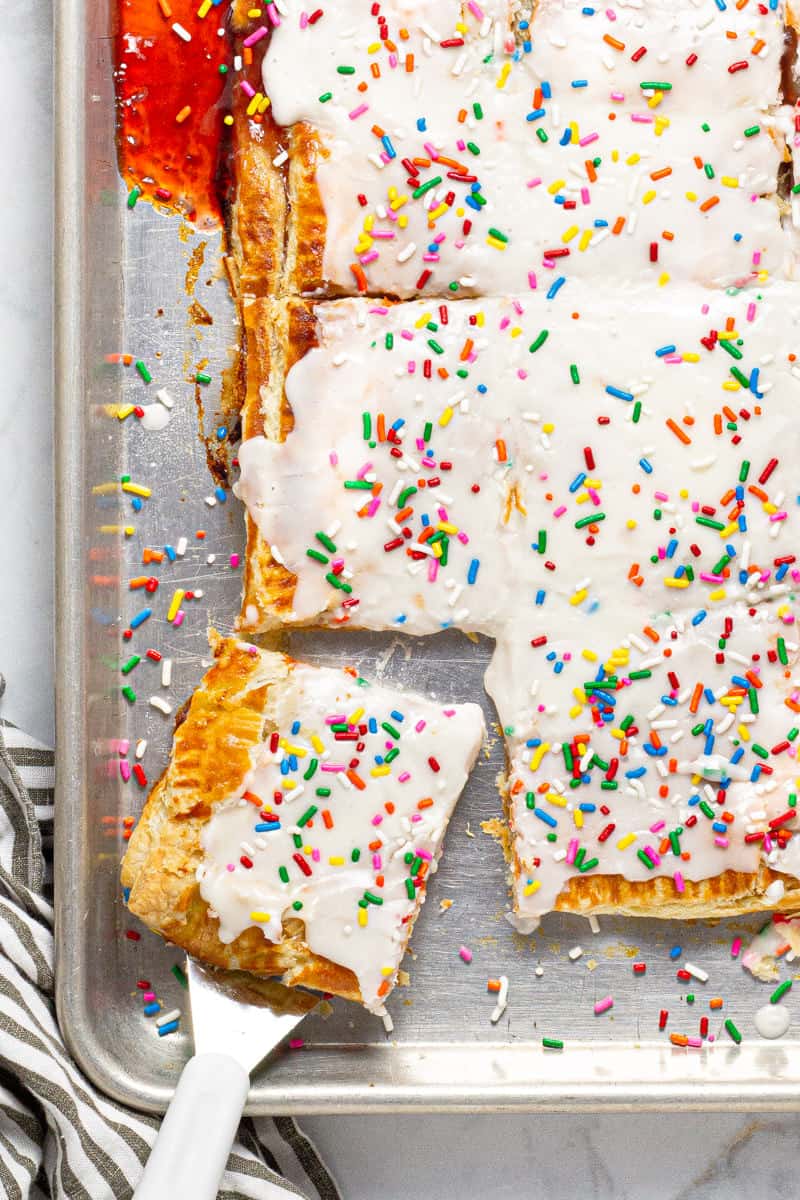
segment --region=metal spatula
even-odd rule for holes
[[[239,972],[218,972],[188,958],[187,963],[195,1052],[183,1070],[134,1200],[214,1200],[247,1098],[251,1073],[269,1053],[319,1003],[319,996]],[[284,1189],[275,1189],[275,1194],[284,1195]]]

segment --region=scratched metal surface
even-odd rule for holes
[[[131,707],[120,697],[120,662],[151,645],[175,660],[170,702],[181,703],[202,675],[207,623],[229,632],[239,601],[240,575],[227,564],[243,543],[242,513],[233,496],[211,508],[204,499],[212,493],[190,375],[205,360],[214,382],[202,390],[207,426],[214,429],[221,374],[237,335],[232,307],[219,268],[219,238],[202,237],[142,204],[128,213],[114,158],[110,43],[105,5],[61,0],[58,35],[59,182],[57,364],[59,574],[58,1001],[64,1032],[85,1070],[111,1095],[143,1109],[164,1108],[190,1046],[187,1032],[161,1039],[142,1015],[136,979],[149,978],[168,1009],[187,1002],[170,969],[181,956],[144,930],[138,943],[124,937],[133,923],[122,902],[118,878],[123,818],[139,811],[145,794],[118,774],[115,738],[148,738],[144,767],[153,781],[166,762],[172,722],[148,706],[149,695],[160,692],[158,667],[143,662],[129,678],[140,699]],[[500,812],[494,779],[503,763],[498,738],[479,764],[452,821],[446,852],[413,937],[409,988],[397,988],[389,1004],[395,1027],[389,1041],[376,1018],[338,1001],[327,1020],[313,1014],[304,1024],[305,1050],[278,1053],[256,1076],[250,1102],[252,1111],[286,1112],[471,1108],[794,1107],[800,1099],[798,1022],[779,1044],[759,1041],[752,1017],[769,993],[729,958],[730,938],[758,928],[758,918],[711,926],[603,919],[597,936],[581,918],[551,916],[536,936],[519,938],[503,918],[507,900],[502,852],[479,825]],[[343,632],[293,636],[291,652],[322,664],[355,663],[364,674],[457,701],[482,699],[489,724],[496,718],[481,683],[492,647],[451,633],[420,641]],[[185,559],[153,569],[161,581],[151,620],[127,643],[121,633],[145,599],[127,590],[126,579],[141,572],[142,546],[175,545],[183,534],[190,540]],[[657,1030],[658,1010],[670,1009],[670,1029],[695,1033],[701,1014],[709,1013],[714,1035],[729,1015],[747,1035],[738,1049],[722,1034],[719,1044],[696,1052],[675,1048]],[[112,415],[115,404],[149,402],[160,385],[175,398],[174,416],[166,431],[149,433]],[[711,977],[691,986],[697,1001],[689,1007],[667,950],[677,942]],[[194,295],[213,316],[213,326],[191,324],[185,282],[189,259],[206,240]],[[202,588],[178,631],[164,621],[169,598],[176,586]],[[493,1027],[486,978],[506,974],[510,982],[508,1011]],[[104,357],[122,349],[143,358],[154,375],[148,389],[131,369],[107,364]],[[154,491],[138,514],[115,484],[124,472]],[[593,1001],[612,993],[613,1011],[595,1018]],[[543,1051],[542,1035],[566,1039],[562,1053]],[[710,995],[726,997],[722,1014],[707,1010]],[[647,975],[633,977],[632,959],[647,961]],[[584,957],[571,963],[565,951],[581,943]],[[474,950],[470,966],[457,956],[462,943]]]

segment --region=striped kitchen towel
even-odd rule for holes
[[[53,752],[0,718],[0,1194],[10,1200],[127,1200],[133,1193],[158,1130],[158,1119],[131,1111],[104,1097],[81,1073],[66,1050],[55,1018],[51,887],[54,766]],[[336,1185],[309,1141],[289,1118],[244,1118],[218,1194],[225,1200],[277,1200],[288,1192],[310,1200],[340,1200]],[[0,697],[5,684],[0,674]]]

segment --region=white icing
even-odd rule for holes
[[[773,1004],[769,1003],[757,1010],[754,1018],[757,1031],[762,1038],[769,1039],[776,1039],[782,1037],[788,1030],[791,1023],[791,1014],[787,1007],[779,1003]]]
[[[265,89],[279,124],[311,123],[330,154],[319,161],[316,178],[327,218],[323,273],[330,284],[353,290],[352,262],[360,262],[371,292],[408,296],[418,290],[441,292],[458,279],[462,294],[528,290],[532,272],[542,287],[559,274],[657,284],[664,274],[715,284],[793,270],[792,240],[782,229],[775,193],[789,115],[779,105],[784,6],[766,14],[753,4],[720,8],[711,0],[649,0],[607,8],[570,0],[540,0],[528,30],[504,0],[475,10],[454,1],[383,0],[376,19],[362,0],[337,0],[314,25],[303,25],[304,0],[287,0],[285,18],[274,32],[263,65]],[[477,179],[485,205],[468,206],[469,190],[437,156],[453,160]],[[442,182],[415,199],[411,188],[437,178]],[[669,82],[671,90],[643,91],[642,82]],[[384,20],[394,53],[381,43],[379,20]],[[414,180],[402,160],[420,160]],[[509,239],[488,245],[491,228]],[[570,256],[553,260],[545,252],[568,249]],[[465,43],[456,47],[439,44],[455,36]],[[649,261],[652,243],[658,246],[658,262]],[[355,68],[353,75],[338,74],[339,66]]]
[[[448,706],[383,687],[359,684],[348,672],[294,664],[278,701],[266,710],[267,726],[281,733],[281,743],[273,753],[268,740],[253,753],[252,767],[231,799],[217,806],[201,837],[205,856],[198,873],[201,893],[219,920],[219,940],[228,944],[250,926],[260,927],[271,942],[281,941],[283,917],[298,917],[305,925],[305,940],[313,952],[354,971],[365,1005],[377,1012],[394,983],[414,917],[424,899],[424,883],[410,899],[405,885],[411,870],[404,857],[409,851],[435,871],[446,826],[481,743],[484,731],[481,710],[474,704]],[[356,732],[373,718],[377,728],[354,740],[336,740],[326,717],[342,714]],[[281,829],[256,830],[263,809],[275,814]],[[359,924],[359,902],[367,892],[384,903],[368,902],[366,927]],[[377,764],[375,756],[386,756],[393,746],[401,751],[389,766]],[[355,773],[363,789],[341,769],[358,758]],[[318,811],[301,827],[297,824],[313,805]],[[310,874],[303,873],[293,855],[300,855]],[[304,778],[314,759],[318,765],[311,779]],[[243,797],[246,793],[263,801],[261,808]],[[330,796],[318,796],[317,787],[331,788]],[[294,844],[293,833],[303,838],[300,850]],[[288,881],[281,880],[279,868],[286,867]],[[321,739],[322,751],[315,747],[313,738]]]
[[[296,424],[284,444],[254,438],[242,446],[240,494],[265,540],[298,577],[294,610],[286,619],[428,633],[449,624],[497,637],[497,649],[486,680],[506,731],[515,780],[525,785],[512,810],[518,864],[516,908],[528,927],[551,907],[574,869],[564,861],[576,827],[569,807],[561,816],[555,846],[545,840],[548,829],[525,805],[525,793],[546,779],[572,799],[558,751],[530,770],[528,740],[543,739],[555,747],[588,729],[600,758],[613,757],[616,742],[606,729],[595,730],[581,688],[622,644],[622,670],[652,671],[635,689],[639,736],[630,737],[627,770],[647,767],[646,783],[630,781],[613,793],[613,819],[598,812],[606,797],[597,772],[575,798],[599,807],[584,819],[582,838],[593,841],[610,821],[617,829],[602,845],[597,871],[637,880],[680,870],[685,880],[704,879],[728,868],[754,871],[763,851],[743,833],[783,812],[795,785],[794,743],[774,758],[774,776],[750,779],[756,759],[730,764],[743,723],[717,702],[701,714],[714,720],[714,748],[693,734],[687,687],[699,682],[719,693],[783,638],[791,677],[798,649],[789,594],[799,576],[792,557],[798,518],[794,465],[800,458],[798,339],[794,288],[774,283],[761,294],[707,292],[692,285],[609,295],[572,280],[555,294],[441,303],[415,301],[388,308],[355,299],[317,306],[320,344],[291,370],[285,386]],[[669,829],[686,819],[692,790],[708,788],[712,805],[722,777],[730,779],[724,810],[736,818],[727,846],[715,845],[706,816],[687,838],[691,860],[677,865],[668,853],[652,871],[636,856],[650,827],[662,819]],[[793,726],[794,678],[783,679],[783,665],[761,663],[772,704],[763,704],[750,738],[771,752]],[[409,557],[426,519],[449,529],[448,562],[434,571]],[[664,798],[658,764],[641,747],[652,729],[678,763]],[[441,483],[404,499],[406,539],[390,523],[405,487],[435,472]],[[800,847],[794,838],[767,860],[779,870],[800,875]],[[367,411],[373,440],[381,412],[387,429],[401,418],[397,441],[369,445],[361,425]],[[678,706],[663,702],[671,662],[680,681]],[[307,549],[323,552],[319,530],[336,542],[326,565],[307,557]],[[736,633],[718,664],[716,642],[728,617]],[[340,558],[345,594],[325,580]],[[374,486],[353,492],[343,482],[361,477]],[[601,513],[605,519],[577,529],[585,514]],[[638,841],[620,850],[616,842],[631,831]],[[419,466],[428,449],[436,467]]]
[[[800,953],[800,919],[775,916],[764,925],[751,941],[742,954],[742,965],[761,981],[773,981],[778,979],[778,957],[785,955],[785,961],[790,964]]]

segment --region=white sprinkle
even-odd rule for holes
[[[590,925],[591,933],[596,934],[600,932],[600,926],[599,922],[597,918],[594,914],[588,914],[588,920]]]
[[[165,388],[161,388],[156,393],[156,398],[167,410],[172,410],[174,406],[174,402],[173,400]]]
[[[583,954],[583,950],[580,945],[576,945],[568,951],[568,956],[571,961],[575,961],[580,958]]]
[[[146,739],[138,739],[136,744],[135,753],[135,757],[137,760],[141,760],[145,753],[148,744]]]
[[[506,1010],[509,986],[509,982],[507,976],[500,976],[500,988],[497,997],[497,1002],[491,1014],[490,1019],[492,1024],[496,1024],[500,1019]]]
[[[393,1021],[389,1013],[384,1009],[380,1014],[386,1034],[392,1034],[394,1027]]]
[[[172,675],[172,658],[163,658],[162,660],[161,681],[162,687],[168,687],[171,685]]]
[[[703,983],[707,982],[709,977],[708,972],[688,962],[684,963],[684,969],[695,979]]]
[[[191,35],[180,23],[174,22],[171,27],[174,33],[176,33],[184,42],[188,43],[192,40]]]
[[[284,150],[277,154],[273,160],[273,166],[277,167],[281,166],[289,159],[288,151]]]
[[[217,504],[217,499],[213,496],[208,496],[204,498],[204,501],[209,508],[214,508]]]
[[[154,695],[149,700],[150,705],[165,715],[169,715],[173,712],[172,707],[166,700],[159,696]]]
[[[184,557],[188,544],[188,539],[185,537],[181,537],[178,542],[176,548],[176,554],[180,557]]]
[[[167,1013],[158,1016],[155,1021],[155,1025],[160,1028],[162,1026],[176,1020],[179,1020],[181,1016],[181,1009],[174,1009]]]

